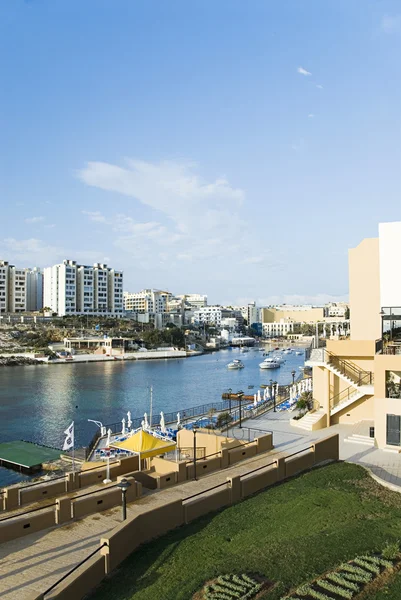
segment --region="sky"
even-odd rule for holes
[[[364,238],[378,236],[378,222],[401,220],[401,3],[397,0],[172,0],[15,0],[0,3],[0,258],[21,267],[54,265],[67,257],[85,265],[100,261],[124,272],[124,289],[134,292],[148,287],[166,289],[176,294],[207,293],[210,303],[317,303],[346,299],[348,292],[347,252]]]

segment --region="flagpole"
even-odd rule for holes
[[[73,423],[73,428],[74,434],[73,439],[72,456],[73,472],[75,475],[75,429],[74,431],[75,427],[74,422]]]
[[[150,390],[150,425],[150,429],[152,429],[152,420],[153,396],[153,389],[151,385]]]

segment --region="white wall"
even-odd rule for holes
[[[399,274],[399,267],[401,256],[401,222],[392,222],[390,223],[383,223],[379,224],[380,281],[380,299],[381,307],[396,307],[401,306],[401,278]]]

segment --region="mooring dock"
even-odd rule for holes
[[[26,474],[31,474],[41,470],[43,463],[55,460],[60,457],[61,451],[56,449],[29,442],[16,440],[8,442],[0,443],[0,466],[6,467],[12,469],[22,472]]]

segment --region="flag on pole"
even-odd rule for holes
[[[66,438],[63,447],[63,451],[69,450],[74,447],[74,422],[71,423],[71,424],[65,431]]]

